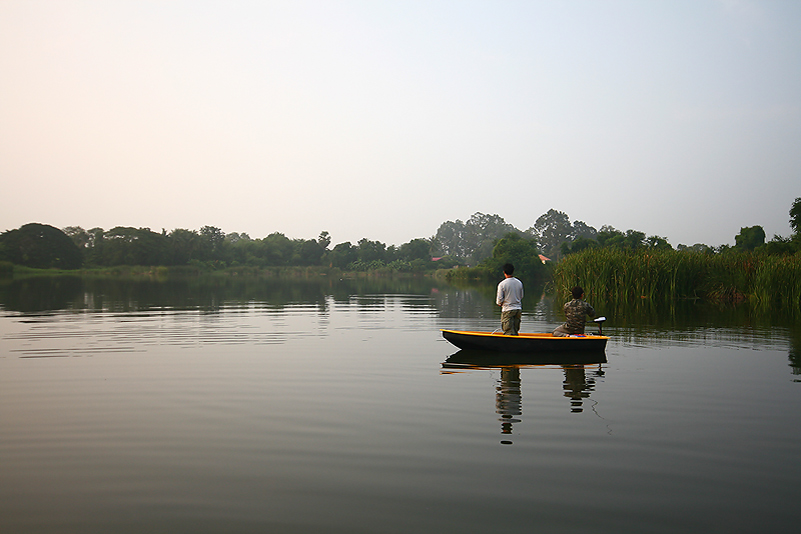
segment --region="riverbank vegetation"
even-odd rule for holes
[[[234,276],[388,276],[400,273],[412,275],[429,274],[455,284],[494,283],[501,277],[501,266],[508,262],[516,265],[516,274],[527,283],[551,286],[561,298],[575,284],[584,286],[590,299],[666,301],[701,298],[736,302],[746,300],[762,305],[801,307],[801,198],[797,198],[790,211],[791,237],[775,236],[768,242],[761,226],[741,227],[734,246],[678,245],[675,249],[665,238],[634,230],[621,231],[606,225],[597,230],[581,221],[571,222],[566,214],[552,209],[538,218],[527,231],[519,230],[496,215],[474,214],[468,221],[445,221],[432,238],[418,238],[397,246],[363,238],[355,244],[344,242],[331,247],[331,237],[325,230],[315,239],[291,239],[277,232],[256,240],[243,233],[225,233],[217,227],[205,226],[198,231],[182,229],[158,232],[145,228],[116,227],[110,230],[67,227],[62,230],[35,222],[0,234],[0,276],[24,276],[40,272],[97,275],[164,277],[212,272]]]
[[[568,294],[571,287],[578,285],[584,288],[589,299],[606,301],[613,300],[633,301],[638,300],[663,301],[698,298],[736,302],[747,300],[762,306],[776,305],[801,309],[801,254],[772,255],[762,252],[732,250],[721,253],[653,249],[627,250],[612,248],[587,249],[568,256],[558,264],[554,272],[554,288],[560,294]]]

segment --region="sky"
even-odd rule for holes
[[[333,244],[365,238],[395,245],[434,235],[442,222],[468,219],[475,213],[496,214],[523,231],[551,208],[599,229],[604,225],[666,237],[671,244],[732,244],[741,227],[762,225],[768,237],[790,235],[789,210],[801,188],[801,2],[729,0],[414,1],[1,0],[0,5],[0,232],[34,221],[59,227],[146,227],[156,231],[211,226],[260,238],[277,231],[293,239],[310,239],[329,231]]]

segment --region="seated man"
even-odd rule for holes
[[[571,290],[573,299],[565,304],[563,308],[566,318],[566,322],[558,327],[553,331],[553,335],[559,337],[565,337],[571,335],[584,333],[586,320],[586,316],[595,317],[595,310],[584,299],[584,291],[581,287],[577,286]]]

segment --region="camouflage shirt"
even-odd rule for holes
[[[591,317],[595,317],[595,310],[585,301],[578,299],[574,299],[565,304],[563,308],[566,317],[566,321],[564,325],[564,329],[571,334],[577,334],[584,333],[586,318],[587,314]]]

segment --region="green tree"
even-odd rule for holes
[[[796,235],[801,234],[801,197],[795,199],[789,213],[790,215],[790,225]]]
[[[166,235],[153,232],[148,228],[116,227],[104,233],[102,247],[96,257],[97,263],[101,265],[163,265],[169,262],[169,243]]]
[[[386,258],[386,245],[378,241],[373,241],[363,238],[358,243],[357,252],[359,261],[365,264],[369,264],[373,262],[383,262]]]
[[[505,263],[512,263],[515,267],[515,276],[532,281],[540,281],[545,278],[546,269],[539,256],[536,240],[523,238],[519,233],[509,233],[498,241],[493,249],[492,257],[481,264],[495,272],[500,271]]]
[[[322,231],[319,235],[317,241],[318,245],[324,250],[327,250],[331,242],[331,237],[328,231]]]
[[[102,257],[102,253],[105,241],[105,231],[99,227],[95,227],[87,230],[88,237],[88,241],[84,250],[84,259],[86,264],[91,265],[101,265],[100,257]]]
[[[672,250],[673,248],[667,240],[666,238],[654,235],[655,236],[650,236],[645,240],[644,244],[649,248],[664,250]]]
[[[557,259],[567,251],[568,254],[587,247],[587,240],[595,240],[598,233],[594,227],[588,225],[582,221],[576,221],[571,224],[568,214],[552,209],[538,218],[534,225],[525,232],[535,238],[544,254],[550,258]],[[571,245],[575,240],[582,240],[575,249]],[[563,248],[565,242],[569,245]]]
[[[601,247],[623,247],[625,237],[624,233],[608,225],[603,225],[597,235],[597,241]]]
[[[83,260],[81,251],[72,239],[62,231],[52,226],[36,223],[29,223],[17,229],[0,234],[0,250],[3,256],[0,260],[10,261],[15,264],[36,268],[77,269],[81,267]]]
[[[399,249],[399,255],[402,260],[410,262],[418,259],[428,261],[431,259],[431,242],[425,239],[418,238],[401,245]]]
[[[579,236],[572,241],[572,243],[567,242],[563,242],[561,246],[561,252],[563,256],[581,251],[590,248],[598,247],[599,245],[598,241],[581,236]]]
[[[787,238],[775,235],[773,239],[766,243],[763,247],[759,247],[759,250],[765,252],[770,255],[781,255],[792,254],[798,250],[795,241],[791,238]]]
[[[432,250],[436,256],[449,256],[461,259],[475,264],[492,255],[492,250],[496,241],[503,236],[511,232],[522,233],[498,215],[490,215],[477,212],[465,223],[459,220],[446,222],[441,225],[432,243]]]
[[[758,225],[750,227],[742,227],[739,234],[735,236],[735,247],[738,248],[748,250],[754,250],[755,248],[765,244],[765,238],[766,236],[763,228]]]
[[[275,232],[260,240],[258,251],[259,260],[261,264],[271,266],[283,266],[290,265],[294,254],[294,243],[282,233]]]
[[[645,239],[645,233],[639,231],[628,229],[625,234],[624,241],[625,247],[630,249],[635,250],[639,248],[644,245]]]
[[[349,242],[344,242],[336,245],[329,253],[328,257],[331,266],[339,268],[344,268],[358,259],[358,250]]]
[[[556,259],[561,255],[561,243],[572,241],[572,227],[568,215],[563,212],[551,209],[536,220],[534,225],[525,232],[535,238],[541,249],[546,256]]]
[[[793,246],[795,250],[801,250],[801,196],[793,201],[793,205],[790,209],[790,226],[793,230],[793,237],[792,235]]]
[[[455,221],[446,221],[440,225],[435,236],[435,248],[437,254],[461,258],[465,258],[468,254],[466,246],[465,234],[466,232],[464,223],[458,219]]]
[[[241,233],[233,232],[231,233],[227,233],[224,238],[226,243],[233,245],[241,241],[249,241],[251,240],[250,236],[246,233]]]
[[[194,230],[182,229],[175,229],[168,234],[169,260],[169,264],[176,265],[187,265],[191,259],[200,259],[199,249],[200,247],[200,238],[198,233]]]
[[[90,240],[90,236],[88,232],[79,226],[69,226],[62,229],[63,232],[72,239],[75,244],[82,250],[87,248]]]
[[[682,244],[677,245],[676,250],[681,251],[688,251],[704,253],[710,254],[714,253],[713,248],[705,244],[700,243],[696,243],[695,245],[689,246]]]
[[[572,225],[572,230],[571,234],[574,241],[577,239],[582,238],[589,240],[595,240],[597,237],[597,230],[593,227],[588,225],[582,221],[574,221]]]
[[[211,226],[205,226],[200,229],[199,236],[199,251],[200,257],[196,259],[204,261],[219,260],[224,260],[225,235],[223,231],[219,228]]]
[[[613,247],[617,248],[635,250],[645,245],[645,233],[629,229],[625,233],[605,224],[597,234],[598,243],[602,247]],[[653,243],[659,243],[658,238]]]
[[[322,257],[325,253],[325,249],[321,246],[317,240],[310,239],[308,240],[296,240],[296,253],[293,259],[293,264],[306,266],[319,265]]]

